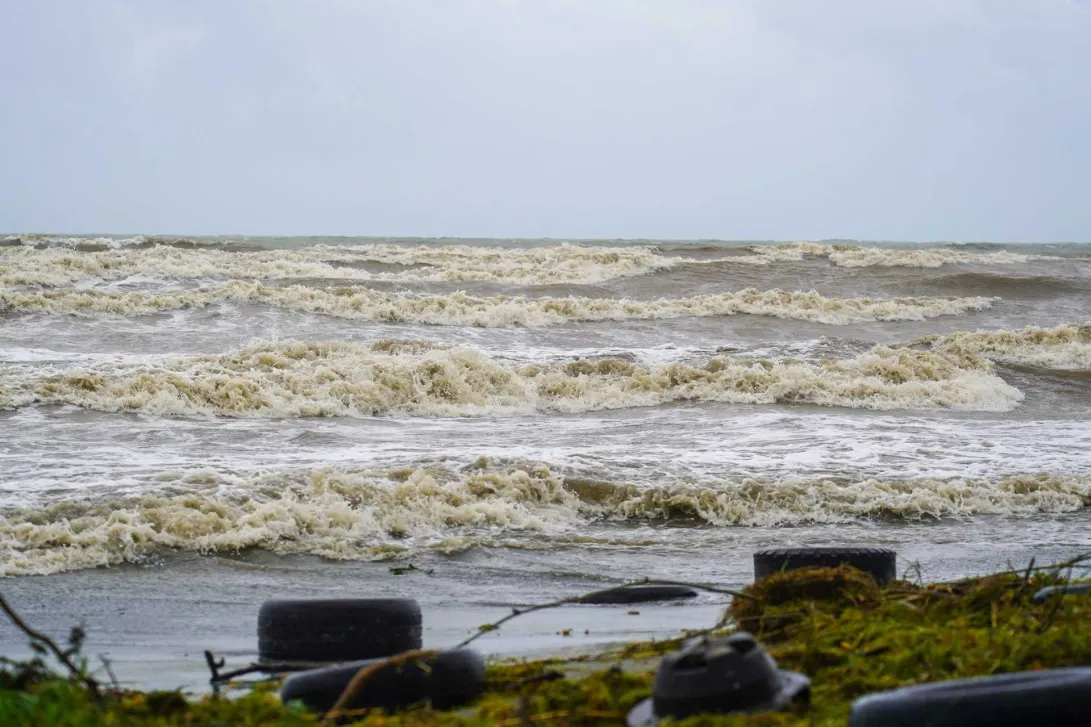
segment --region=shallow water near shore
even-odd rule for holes
[[[109,652],[121,677],[141,686],[198,687],[206,681],[203,648],[246,656],[254,648],[256,609],[270,597],[408,595],[423,603],[426,646],[450,646],[509,609],[644,577],[740,586],[750,581],[753,549],[799,545],[873,545],[896,548],[901,570],[918,561],[925,580],[939,580],[1063,558],[1091,547],[1086,508],[1091,498],[1091,245],[900,245],[846,242],[775,244],[699,242],[535,241],[10,236],[0,248],[0,570],[2,591],[31,623],[58,636],[84,619],[91,653]],[[492,653],[523,654],[668,635],[714,622],[725,600],[707,595],[692,603],[621,609],[575,606],[525,617],[477,642]],[[18,654],[23,640],[3,623],[0,650]],[[434,572],[393,576],[388,568],[407,561]]]
[[[746,528],[731,532],[661,526],[684,537],[670,539],[674,546],[574,547],[548,551],[480,549],[454,556],[427,556],[413,561],[423,571],[393,576],[388,562],[332,562],[311,556],[279,556],[256,550],[225,557],[174,554],[152,563],[5,581],[4,594],[35,627],[60,636],[79,622],[90,632],[85,652],[93,658],[105,653],[122,682],[141,687],[206,691],[209,676],[202,652],[208,648],[238,667],[256,658],[256,614],[266,598],[413,597],[423,605],[425,647],[449,647],[510,612],[511,607],[546,602],[645,577],[688,581],[740,588],[752,580],[752,550],[763,547],[820,545],[832,542],[893,547],[899,552],[899,573],[932,582],[1028,566],[1032,557],[1041,565],[1091,548],[1083,517],[1064,515],[1041,519],[1033,536],[1012,518],[889,526]],[[619,606],[568,606],[526,615],[475,641],[475,648],[496,657],[534,657],[596,653],[610,644],[677,637],[683,630],[709,627],[720,617],[729,597],[706,593],[681,602]],[[6,622],[0,626],[0,647],[7,656],[30,655],[22,635]]]

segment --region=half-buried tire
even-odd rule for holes
[[[754,554],[754,568],[756,581],[785,570],[820,567],[835,567],[847,565],[869,573],[879,585],[885,585],[896,578],[896,552],[888,549],[855,547],[841,548],[814,547],[810,548],[773,549],[759,551]]]
[[[1074,667],[982,677],[928,684],[870,695],[857,700],[852,707],[850,727],[1004,727],[1031,725],[1048,725],[1059,727],[1086,725],[1091,714],[1091,667]]]
[[[421,647],[421,612],[418,603],[411,599],[339,599],[334,600],[270,600],[262,605],[258,618],[258,642],[260,658],[267,661],[337,662],[384,657]]]
[[[691,588],[680,586],[648,584],[624,586],[604,591],[579,599],[578,603],[603,605],[616,604],[628,604],[692,598],[698,596],[697,592]]]
[[[467,648],[442,652],[404,663],[391,665],[378,670],[366,680],[356,698],[346,705],[346,709],[380,708],[390,711],[429,701],[434,709],[444,710],[470,703],[484,691],[486,685],[484,660],[479,653]],[[299,701],[311,709],[325,712],[333,706],[351,680],[360,669],[382,660],[367,660],[339,666],[296,673],[287,678],[281,689],[281,698],[284,703]]]

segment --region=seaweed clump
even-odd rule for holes
[[[734,598],[728,613],[742,629],[763,634],[767,640],[772,640],[784,633],[785,628],[800,621],[815,607],[830,612],[873,607],[880,602],[880,590],[873,578],[863,571],[847,566],[834,568],[808,568],[779,572],[747,587],[744,592],[752,598]]]

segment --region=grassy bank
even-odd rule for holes
[[[810,675],[814,689],[810,706],[793,712],[736,717],[712,716],[689,718],[684,725],[845,725],[853,699],[871,692],[924,682],[1035,669],[1091,664],[1091,597],[1074,595],[1033,603],[1030,597],[1043,586],[1067,583],[1066,573],[1056,570],[1001,574],[947,584],[918,585],[902,581],[880,589],[870,577],[848,568],[782,573],[745,589],[755,600],[736,599],[730,610],[733,623],[758,635],[780,665]],[[676,641],[636,644],[576,661],[542,661],[496,664],[489,668],[489,691],[470,707],[453,713],[440,713],[421,707],[394,715],[375,713],[354,715],[355,724],[376,726],[443,725],[618,725],[631,705],[649,695],[658,656],[680,644]],[[98,701],[85,684],[46,673],[39,665],[7,665],[0,674],[0,725],[301,725],[318,723],[321,717],[280,703],[273,690],[260,688],[237,698],[207,697],[190,699],[174,692],[145,693],[105,691]]]

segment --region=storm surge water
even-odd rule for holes
[[[313,558],[330,569],[345,561],[421,558],[440,569],[466,558],[519,559],[523,588],[533,591],[537,572],[583,572],[618,553],[641,575],[656,575],[662,554],[682,549],[692,563],[715,569],[726,547],[745,556],[752,545],[837,543],[863,536],[898,549],[1029,538],[1046,542],[1078,540],[1091,502],[1091,245],[901,245],[835,241],[776,243],[207,238],[11,235],[0,244],[0,574],[13,576],[157,562],[169,579],[175,556]]]

